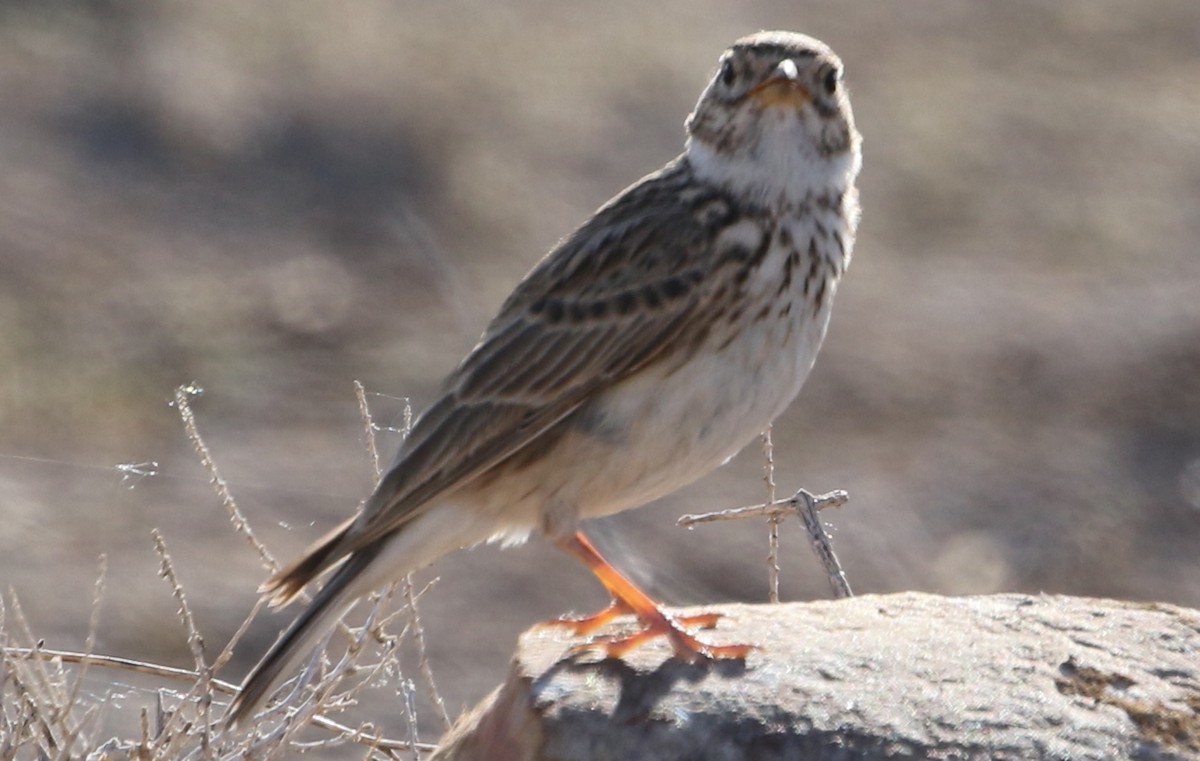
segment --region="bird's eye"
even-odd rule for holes
[[[728,87],[732,86],[735,80],[736,76],[734,69],[730,61],[726,60],[722,65],[719,76],[724,86]]]
[[[839,69],[834,68],[830,68],[826,73],[824,77],[823,84],[825,90],[828,95],[832,95],[836,92],[840,75]]]

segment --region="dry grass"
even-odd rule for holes
[[[344,653],[333,660],[334,647],[315,656],[296,680],[289,683],[288,699],[259,714],[250,727],[231,731],[221,723],[221,708],[237,691],[237,685],[214,677],[235,642],[231,641],[212,666],[204,663],[202,639],[194,627],[180,586],[172,579],[173,592],[181,602],[180,617],[188,622],[187,639],[196,649],[199,666],[191,670],[92,654],[48,650],[31,632],[14,593],[3,607],[4,627],[0,632],[3,663],[0,703],[0,758],[179,759],[283,758],[291,753],[331,748],[361,748],[361,758],[417,758],[432,747],[409,737],[391,739],[369,725],[348,726],[332,718],[356,704],[358,694],[382,674],[398,672],[397,650],[412,628],[407,621],[396,631],[397,622],[412,618],[410,607],[394,605],[391,594],[374,597],[361,624],[349,627],[349,641]],[[126,736],[106,736],[106,705],[128,675],[111,675],[111,692],[85,695],[81,689],[85,677],[93,668],[150,675],[161,685],[154,691],[153,708],[141,708],[139,730]],[[397,688],[404,706],[412,707],[413,681],[399,679]],[[165,570],[171,564],[164,545],[159,544]],[[97,585],[99,610],[102,579]],[[408,725],[415,726],[415,716],[409,716]]]
[[[432,747],[416,739],[415,683],[401,674],[399,652],[406,643],[418,651],[423,684],[446,717],[425,651],[423,628],[416,606],[421,594],[409,580],[372,597],[351,623],[343,621],[335,641],[311,658],[299,676],[280,688],[284,698],[257,715],[251,726],[231,730],[223,724],[223,708],[239,687],[218,677],[262,606],[257,604],[227,644],[211,661],[164,537],[156,528],[152,535],[161,575],[176,603],[182,632],[194,662],[190,670],[92,653],[104,598],[107,561],[102,556],[96,581],[87,644],[82,652],[50,651],[33,633],[14,590],[0,605],[0,652],[3,658],[0,683],[0,758],[177,759],[281,758],[293,753],[358,747],[363,758],[417,758]],[[190,440],[230,518],[233,535],[249,542],[269,571],[279,567],[241,512],[199,431],[188,399],[198,388],[179,387],[174,401]],[[333,718],[355,706],[363,690],[386,677],[397,695],[410,732],[403,738],[389,738],[367,723],[349,727]],[[124,736],[107,736],[106,707],[131,671],[155,679],[153,708],[141,708],[139,727]],[[371,458],[378,472],[378,455],[374,446],[374,428],[361,384],[356,384]],[[93,668],[111,672],[100,680],[109,687],[84,691],[85,678]]]

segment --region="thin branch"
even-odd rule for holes
[[[89,618],[88,631],[84,646],[84,653],[90,654],[94,650],[102,601],[104,593],[107,571],[107,557],[102,554],[99,558],[97,576],[94,586],[91,614]],[[64,709],[68,711],[75,705],[87,671],[86,666],[82,666],[77,672],[69,693]]]
[[[818,517],[818,500],[828,496],[816,497],[802,489],[796,495],[804,502],[799,511],[809,535],[812,546],[827,574],[836,599],[850,598],[853,594],[843,569],[833,549],[831,538]],[[847,497],[844,491],[839,496],[843,503]]]
[[[409,727],[409,733],[412,738],[417,738],[417,720],[414,697],[415,695],[415,686],[411,680],[403,680],[400,689],[402,696],[404,707],[404,711]],[[414,747],[414,756],[413,761],[421,761]]]
[[[151,532],[160,561],[160,570],[159,575],[167,581],[179,606],[177,613],[187,632],[187,640],[198,675],[208,669],[204,653],[204,641],[197,628],[181,584],[175,572],[162,535],[157,529],[152,529]]]
[[[27,675],[14,673],[13,677],[19,681],[23,700],[24,724],[29,727],[29,731],[40,738],[39,747],[45,757],[50,755],[49,751],[64,747],[57,725],[57,721],[47,715],[47,711],[42,708],[46,705],[61,706],[63,698],[61,691],[47,668],[47,660],[37,659]],[[33,644],[32,650],[36,652],[42,647],[42,641],[34,638],[28,620],[25,616],[15,590],[10,588],[10,605],[15,622],[26,641]]]
[[[194,670],[168,666],[115,656],[40,648],[11,647],[4,650],[6,656],[38,661],[58,659],[65,663],[117,669],[139,673],[162,678],[193,682],[200,677]],[[223,694],[234,695],[240,690],[237,685],[215,678],[210,681],[214,690]]]
[[[175,572],[163,537],[157,529],[152,529],[152,534],[160,561],[160,574],[171,586],[173,595],[179,606],[178,614],[187,631],[187,642],[192,655],[198,679],[187,697],[196,694],[199,701],[201,716],[201,729],[200,738],[201,748],[207,757],[211,753],[210,717],[212,698],[211,682],[213,678],[212,669],[208,666],[204,652],[204,642],[196,624],[182,586]]]
[[[769,515],[768,520],[768,579],[769,583],[768,596],[769,603],[779,603],[779,583],[780,569],[778,560],[779,554],[779,525],[781,517],[777,515]],[[772,436],[772,426],[768,425],[761,436],[765,463],[764,468],[764,479],[767,489],[767,505],[776,502],[776,486],[774,478],[774,456]]]
[[[768,504],[750,505],[701,514],[688,514],[680,517],[677,521],[678,526],[687,527],[695,524],[762,516],[775,516],[784,517],[798,513],[800,504],[804,501],[800,494],[809,494],[803,490],[791,497]],[[824,494],[815,496],[807,495],[814,500],[816,510],[842,507],[848,500],[848,494],[843,490],[837,490]]]
[[[842,568],[832,548],[832,542],[817,516],[817,511],[831,507],[842,507],[848,500],[848,495],[843,489],[816,496],[802,489],[791,497],[766,504],[738,507],[709,513],[681,516],[676,525],[687,527],[700,523],[739,519],[758,516],[775,516],[781,518],[791,514],[798,514],[804,522],[813,547],[829,578],[835,597],[842,598],[851,596],[852,592]]]
[[[441,715],[445,728],[448,729],[453,725],[443,699],[438,691],[427,651],[423,627],[420,621],[413,581],[410,573],[404,581],[404,592],[406,601],[412,613],[412,629],[417,645],[419,657],[419,668],[434,703]]]
[[[404,740],[395,740],[362,731],[339,723],[322,715],[312,717],[312,723],[324,729],[337,732],[352,742],[381,750],[393,751],[416,750],[424,752],[431,752],[437,749],[434,744],[411,742]]]
[[[214,661],[212,668],[213,673],[219,671],[232,657],[234,649],[248,630],[251,624],[267,603],[266,597],[260,596],[252,609],[226,644],[222,651]]]
[[[367,399],[364,385],[358,380],[354,380],[353,383],[361,417],[365,432],[367,449],[371,462],[374,475],[374,483],[378,483],[382,473],[374,426]]]
[[[226,482],[220,474],[214,459],[199,432],[188,398],[193,391],[193,387],[189,385],[176,388],[174,401],[185,427],[186,434],[209,477],[210,482],[216,491],[232,522],[236,531],[244,536],[258,554],[264,566],[271,574],[279,570],[279,565],[267,548],[255,535],[246,519],[238,507]]]

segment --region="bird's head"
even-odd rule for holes
[[[763,32],[740,39],[722,55],[716,72],[687,120],[688,156],[697,172],[707,179],[749,192],[768,202],[781,195],[784,200],[800,201],[806,194],[852,184],[860,165],[860,137],[854,126],[851,109],[843,81],[843,67],[839,58],[823,43],[811,37],[788,32]]]

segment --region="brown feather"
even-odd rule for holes
[[[290,603],[312,581],[331,565],[331,556],[345,536],[351,529],[358,516],[354,515],[334,528],[311,545],[292,563],[276,572],[259,586],[257,593],[270,596],[269,603],[272,608],[282,607]]]

